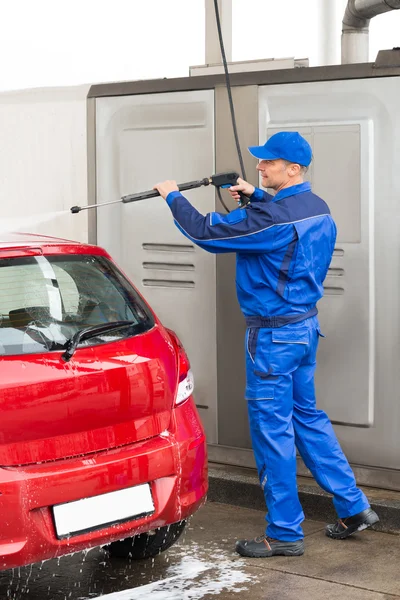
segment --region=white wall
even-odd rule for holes
[[[81,241],[87,241],[87,212],[71,215],[69,209],[72,205],[87,205],[87,101],[88,85],[58,89],[33,90],[0,94],[0,205],[1,211],[0,234],[9,231],[37,233]]]
[[[190,65],[204,64],[204,0],[94,0],[9,0],[2,2],[0,26],[0,54],[3,58],[0,73],[0,91],[29,87],[71,85],[87,83],[167,77],[186,76]],[[279,57],[309,57],[311,65],[340,63],[341,22],[347,0],[233,0],[233,60]],[[389,48],[400,43],[400,10],[371,20],[370,59],[374,59],[379,48]]]

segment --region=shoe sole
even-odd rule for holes
[[[237,547],[236,550],[240,555],[244,557],[259,558],[264,558],[276,556],[286,556],[290,557],[295,556],[300,556],[304,554],[304,543],[294,544],[291,548],[284,547],[280,547],[274,543],[274,548],[269,551],[266,548],[265,551],[251,551],[241,547]]]
[[[327,536],[333,539],[345,539],[354,533],[358,531],[362,531],[374,525],[379,522],[379,516],[374,512],[369,514],[366,519],[361,524],[355,524],[350,526],[342,532],[338,533],[333,533],[327,528],[325,532]]]

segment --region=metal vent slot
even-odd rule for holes
[[[157,270],[180,271],[194,271],[195,269],[194,264],[188,263],[170,263],[148,262],[143,262],[143,268],[146,269]]]
[[[165,244],[147,243],[143,243],[142,246],[143,249],[146,250],[158,252],[194,252],[194,245],[176,244]]]
[[[333,296],[342,295],[346,292],[345,291],[343,288],[338,287],[334,287],[324,286],[324,290],[325,296],[329,296],[329,295]]]
[[[330,277],[343,277],[345,273],[344,269],[340,268],[329,268],[328,271],[327,276]]]
[[[143,279],[142,283],[144,286],[151,287],[181,288],[185,289],[190,288],[194,288],[196,282],[192,281],[169,280],[155,279]]]
[[[333,257],[340,257],[344,256],[344,250],[342,249],[334,249],[333,253]]]

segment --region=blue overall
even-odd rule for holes
[[[301,526],[304,516],[298,496],[296,478],[296,446],[306,465],[322,488],[333,495],[333,501],[339,517],[344,518],[358,513],[369,507],[366,497],[357,487],[353,473],[341,449],[327,415],[316,407],[314,380],[318,342],[321,335],[317,315],[316,303],[323,295],[323,285],[333,253],[336,236],[336,227],[326,203],[312,192],[309,182],[282,189],[274,198],[257,187],[247,208],[239,208],[226,215],[213,213],[203,216],[178,192],[171,193],[166,197],[177,226],[184,235],[203,249],[213,253],[237,252],[236,282],[238,299],[247,324],[245,345],[246,363],[246,395],[253,449],[260,479],[268,510],[266,534],[272,538],[284,541],[295,541],[304,537]]]

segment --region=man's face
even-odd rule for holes
[[[262,187],[267,188],[278,189],[288,181],[289,177],[288,169],[290,166],[281,159],[277,159],[275,160],[261,160],[256,168],[260,172],[262,179]]]

